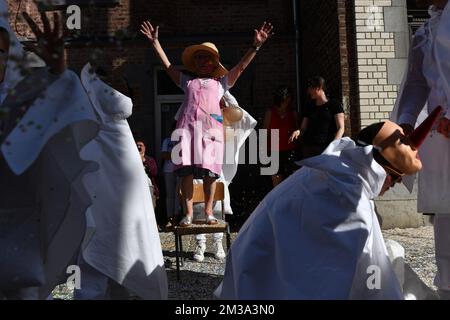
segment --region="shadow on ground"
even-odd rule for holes
[[[213,292],[219,285],[223,277],[220,275],[208,274],[186,270],[180,270],[180,280],[177,280],[176,275],[176,270],[167,269],[167,273],[169,284],[169,299],[174,300],[209,300],[214,299]]]

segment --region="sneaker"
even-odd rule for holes
[[[214,243],[215,250],[216,252],[215,254],[215,258],[221,260],[225,258],[226,256],[226,254],[223,248],[222,241],[218,241]]]
[[[206,250],[206,245],[204,244],[198,244],[197,246],[193,257],[195,261],[200,262],[202,262],[204,259],[204,254]]]

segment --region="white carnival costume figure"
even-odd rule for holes
[[[89,231],[81,248],[80,265],[86,281],[81,283],[81,290],[76,291],[76,298],[83,299],[104,298],[108,288],[108,277],[144,299],[166,299],[168,292],[166,273],[148,180],[137,147],[126,119],[132,114],[132,100],[101,81],[88,63],[81,72],[82,83],[100,120],[100,130],[98,136],[83,149],[82,154],[84,158],[98,163],[99,170],[86,176],[84,182],[93,202],[87,213],[87,221],[89,221]]]
[[[360,134],[362,146],[358,146],[349,137],[333,141],[321,155],[303,160],[302,167],[266,196],[242,227],[228,254],[224,279],[214,294],[221,299],[247,299],[251,300],[280,299],[403,299],[402,289],[389,258],[374,208],[373,198],[382,193],[402,175],[417,172],[421,166],[420,160],[416,159],[417,151],[401,141],[412,141],[417,149],[423,140],[424,132],[428,132],[438,114],[434,115],[407,140],[399,126],[389,121],[370,126]]]
[[[9,32],[10,45],[5,77],[2,86],[1,97],[0,142],[1,146],[0,165],[0,295],[10,299],[43,299],[48,297],[55,286],[67,279],[66,269],[68,265],[74,262],[85,231],[85,212],[91,202],[82,182],[83,176],[97,168],[95,164],[80,158],[80,150],[97,134],[98,126],[88,98],[77,75],[67,69],[60,75],[51,74],[47,68],[32,69],[27,67],[23,50],[21,45],[12,31],[7,20],[8,8],[6,1],[0,0],[0,26]],[[30,72],[25,78],[22,71]]]
[[[446,111],[443,121],[450,118],[450,3],[447,3],[443,10],[432,5],[429,11],[431,17],[414,35],[408,58],[408,67],[391,118],[397,124],[417,125],[424,117],[438,106],[442,106]],[[425,213],[435,213],[434,225],[437,272],[435,279],[435,285],[439,288],[441,297],[445,299],[450,299],[450,198],[448,194],[450,190],[450,140],[437,132],[437,124],[421,149],[420,156],[423,163],[423,169],[418,176],[418,188],[417,211]],[[404,179],[409,190],[412,191],[413,179]]]

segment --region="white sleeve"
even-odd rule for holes
[[[185,91],[187,87],[187,82],[192,79],[189,76],[182,72],[180,72],[180,81],[179,86],[183,91],[183,92]]]
[[[400,96],[399,97],[398,119],[397,123],[401,124],[406,123],[414,126],[418,116],[427,101],[429,95],[430,89],[426,80],[422,72],[422,67],[424,55],[420,43],[423,39],[419,36],[415,36],[412,43],[408,59],[408,67],[404,87]]]
[[[226,92],[231,88],[233,87],[228,84],[228,76],[226,75],[222,77],[219,80],[221,84],[221,86],[224,92]]]

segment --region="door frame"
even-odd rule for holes
[[[159,71],[164,70],[162,66],[155,67],[153,72],[154,94],[154,107],[155,105],[154,114],[154,136],[155,154],[157,162],[161,164],[161,156],[162,136],[161,136],[162,104],[167,103],[182,103],[184,99],[184,95],[181,94],[177,95],[158,95],[157,90],[158,81],[157,76]]]

